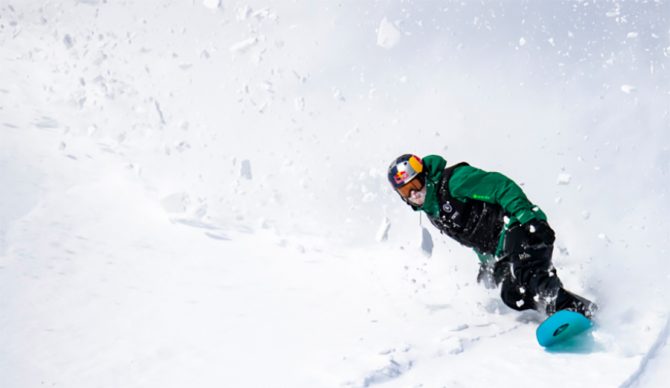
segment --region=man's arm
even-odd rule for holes
[[[535,219],[540,220],[546,220],[546,216],[543,211],[530,202],[520,187],[513,181],[501,173],[493,172],[487,172],[471,166],[462,166],[454,170],[449,183],[451,194],[458,199],[464,199],[469,198],[500,205],[510,217],[510,223],[517,221],[523,224]]]

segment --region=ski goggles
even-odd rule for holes
[[[423,188],[425,184],[424,180],[420,176],[401,186],[395,190],[405,199],[409,199],[410,195],[412,191],[419,191]]]

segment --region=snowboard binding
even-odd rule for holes
[[[575,294],[562,288],[559,288],[555,297],[551,302],[547,304],[546,309],[547,315],[550,316],[559,311],[564,310],[576,312],[581,314],[589,319],[593,318],[599,307],[594,303],[585,298]]]

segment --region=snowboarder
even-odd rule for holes
[[[464,163],[459,163],[446,168],[446,159],[436,155],[429,155],[422,159],[415,155],[405,154],[394,160],[388,170],[388,178],[393,188],[413,210],[424,212],[435,227],[461,244],[474,249],[480,259],[480,269],[476,280],[489,288],[501,286],[501,299],[509,307],[516,310],[534,309],[550,315],[560,310],[572,310],[591,318],[598,307],[591,301],[565,290],[552,263],[552,256],[555,233],[547,222],[547,217],[541,209],[531,203],[518,185],[506,176],[496,172],[487,172]]]

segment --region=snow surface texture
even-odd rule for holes
[[[661,387],[668,381],[669,350],[668,179],[670,172],[670,2],[595,1],[508,2],[415,1],[136,1],[3,1],[0,5],[0,383],[1,387],[335,387],[339,386],[464,387]],[[465,161],[485,169],[503,172],[522,184],[528,196],[546,212],[558,235],[554,261],[567,288],[596,300],[602,306],[591,342],[559,352],[543,351],[534,340],[540,314],[512,312],[499,301],[496,291],[476,285],[477,257],[440,234],[406,207],[385,181],[387,163],[404,152],[444,155],[450,163]]]

